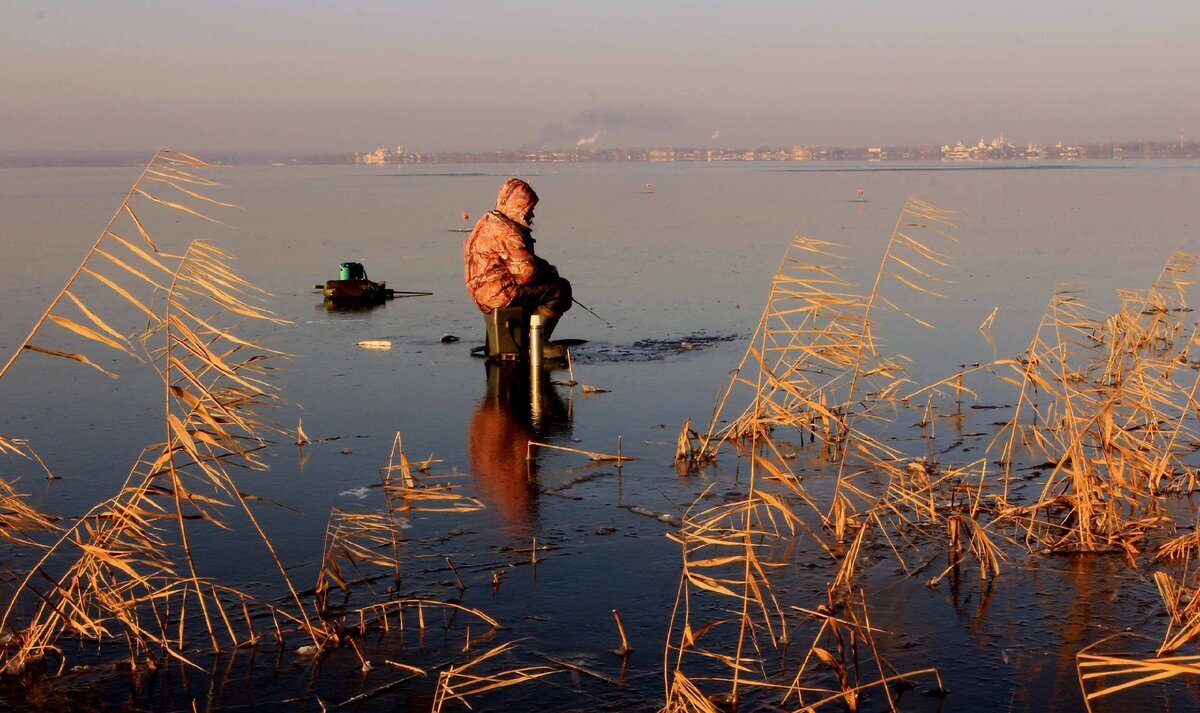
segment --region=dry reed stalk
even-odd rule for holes
[[[527,460],[532,458],[531,454],[533,448],[545,448],[583,455],[596,462],[608,462],[612,461],[619,462],[635,460],[633,456],[627,456],[620,454],[609,454],[578,449],[533,441],[529,441],[527,445]]]
[[[1165,572],[1159,571],[1154,573],[1154,579],[1168,616],[1168,623],[1163,640],[1158,649],[1157,656],[1175,652],[1182,646],[1195,640],[1200,636],[1200,587],[1196,586],[1197,573],[1192,571],[1190,579],[1193,586],[1186,586],[1182,581],[1178,581]],[[1186,574],[1183,581],[1187,581]]]
[[[459,513],[476,511],[485,507],[481,501],[457,492],[458,486],[446,480],[451,476],[433,476],[428,473],[429,467],[434,461],[432,457],[414,467],[408,459],[403,449],[401,435],[398,431],[394,439],[388,465],[381,470],[382,484],[389,516],[394,522],[390,527],[393,539],[399,518],[413,512]],[[393,473],[399,473],[398,482],[393,481]],[[394,545],[393,552],[399,552]]]
[[[149,286],[160,293],[166,290],[164,280],[172,275],[181,257],[160,252],[139,213],[151,204],[187,214],[211,222],[218,222],[172,197],[166,198],[147,192],[143,184],[157,182],[186,197],[221,206],[229,206],[184,186],[216,187],[218,183],[195,174],[195,169],[209,169],[212,165],[189,155],[161,148],[145,167],[79,265],[0,370],[1,379],[26,350],[66,358],[109,373],[80,352],[67,352],[31,343],[49,321],[87,341],[103,345],[137,359],[132,343],[93,307],[85,303],[79,295],[102,288],[115,293],[147,318],[151,329],[161,326],[164,318],[133,292],[135,285]],[[121,234],[137,235],[143,245]]]
[[[839,273],[845,270],[844,260],[833,252],[841,246],[797,236],[775,275],[755,336],[713,415],[706,441],[764,432],[774,425],[796,427],[837,444],[847,436],[845,418],[851,414],[860,392],[868,390],[870,400],[887,400],[903,380],[904,361],[880,356],[871,316],[877,302],[924,326],[931,326],[900,308],[894,300],[884,294],[884,287],[897,286],[926,295],[938,295],[926,284],[940,280],[933,271],[950,266],[947,257],[916,238],[919,232],[952,240],[949,214],[914,198],[903,206],[870,290],[860,295]],[[749,385],[756,391],[749,407],[717,436],[714,424],[736,385]],[[748,379],[741,372],[755,367],[754,378]],[[859,410],[869,414],[870,404]],[[811,262],[809,256],[824,262]]]
[[[155,155],[71,278],[51,303],[0,375],[27,349],[89,363],[87,356],[32,344],[48,322],[64,328],[78,337],[134,356],[131,344],[94,305],[85,304],[81,280],[92,280],[147,316],[149,328],[142,342],[158,334],[165,345],[147,354],[164,383],[165,443],[145,450],[114,497],[98,505],[55,541],[22,580],[5,609],[0,626],[12,626],[18,600],[31,596],[40,602],[20,628],[22,645],[0,652],[5,670],[20,670],[54,646],[53,642],[65,633],[93,639],[124,638],[134,661],[152,646],[181,661],[185,638],[184,623],[195,612],[212,647],[219,650],[218,634],[222,629],[234,648],[248,641],[235,632],[227,606],[247,612],[247,600],[230,601],[227,591],[204,582],[195,569],[188,541],[189,523],[204,522],[226,528],[220,510],[238,504],[277,563],[301,622],[309,623],[282,566],[248,506],[254,497],[238,489],[229,468],[262,470],[265,466],[256,453],[263,446],[261,431],[279,429],[256,414],[275,397],[267,380],[264,361],[280,354],[236,336],[231,325],[246,318],[281,321],[253,303],[263,292],[231,272],[228,254],[197,240],[180,256],[159,252],[135,204],[141,200],[211,221],[194,208],[147,192],[142,181],[162,183],[192,199],[226,206],[183,186],[216,186],[188,170],[208,165],[184,154],[163,150]],[[145,244],[144,248],[118,234],[118,219],[126,219]],[[48,571],[58,560],[74,557],[73,564],[56,577]],[[156,291],[148,299],[136,296],[133,285],[146,283]],[[163,624],[169,610],[179,628],[168,637]],[[168,539],[171,526],[177,530],[177,539]]]
[[[837,574],[831,586],[832,590],[851,590],[854,573],[868,529],[864,527],[859,529],[855,539],[847,550],[838,569]]]
[[[984,337],[994,354],[996,350],[996,345],[993,333],[992,331],[995,319],[1000,307],[996,306],[989,315],[979,327],[979,330]]]
[[[185,523],[190,520],[222,522],[216,511],[231,502],[240,502],[253,522],[246,505],[247,495],[238,490],[227,470],[229,465],[261,470],[252,445],[261,422],[252,415],[252,407],[265,392],[258,378],[239,376],[239,371],[255,372],[258,366],[239,357],[236,362],[203,348],[194,367],[172,355],[172,340],[200,342],[184,322],[172,316],[168,299],[169,330],[163,377],[166,383],[168,440],[154,459],[140,459],[116,498],[94,510],[95,519],[86,519],[54,546],[79,550],[79,558],[54,588],[55,607],[38,609],[31,624],[34,646],[43,646],[62,631],[70,630],[98,638],[114,634],[107,622],[110,616],[134,643],[153,642],[163,645],[169,655],[177,655],[170,646],[141,624],[133,605],[152,608],[146,614],[154,617],[154,606],[160,601],[181,598],[181,611],[191,599],[198,605],[212,645],[218,649],[212,615],[224,616],[222,606],[205,594],[191,559]],[[189,576],[177,575],[174,562],[163,554],[170,549],[162,526],[174,520]],[[202,483],[229,498],[228,502],[200,494],[195,488]],[[27,663],[29,650],[16,653],[10,665],[20,669]],[[172,385],[172,373],[188,371],[189,384]],[[183,408],[183,416],[173,414],[172,403],[177,399]],[[234,387],[218,385],[229,376]],[[22,589],[33,583],[27,578]]]
[[[1111,636],[1082,648],[1076,655],[1077,675],[1086,708],[1090,713],[1094,701],[1135,687],[1180,676],[1200,677],[1200,655],[1139,657],[1123,655],[1103,655],[1091,653],[1091,649],[1115,637]]]
[[[783,426],[824,442],[838,473],[837,487],[823,518],[837,540],[843,542],[877,504],[878,495],[852,484],[855,478],[881,471],[895,477],[894,462],[907,459],[900,452],[869,436],[861,425],[879,421],[881,406],[898,403],[908,361],[903,356],[884,356],[875,333],[875,313],[885,308],[928,328],[929,324],[903,309],[888,293],[897,288],[928,296],[939,296],[928,284],[942,280],[936,273],[950,266],[948,257],[932,248],[928,238],[954,240],[948,213],[916,199],[910,199],[900,212],[870,289],[859,292],[839,275],[846,267],[834,244],[797,237],[773,279],[766,306],[748,350],[714,411],[708,435],[701,439],[701,449],[731,439],[770,445],[772,430]],[[748,407],[717,434],[714,427],[735,388],[749,385],[755,392]],[[943,381],[959,397],[970,392],[958,374]],[[932,394],[927,404],[925,422],[928,429],[933,411]],[[796,478],[784,463],[779,468],[784,480]]]
[[[612,609],[612,613],[617,627],[621,642],[620,646],[612,652],[619,656],[626,657],[635,650],[630,645],[623,625],[616,609]]]
[[[988,449],[1003,443],[1000,456],[1007,482],[1019,443],[1026,443],[1053,466],[1025,527],[1027,539],[1050,549],[1117,550],[1133,553],[1147,528],[1163,522],[1160,495],[1190,485],[1194,470],[1184,459],[1191,455],[1196,438],[1195,398],[1200,381],[1179,371],[1194,334],[1179,346],[1185,331],[1178,315],[1184,312],[1182,276],[1196,264],[1194,257],[1179,254],[1172,256],[1156,284],[1148,291],[1122,290],[1120,311],[1106,317],[1087,307],[1073,290],[1060,290],[1050,302],[1018,372],[1021,392],[1015,414]],[[1023,425],[1022,409],[1029,411],[1033,424]]]
[[[475,674],[473,670],[486,661],[509,652],[515,646],[515,642],[509,642],[493,648],[481,655],[461,665],[453,666],[440,673],[431,709],[432,713],[440,713],[448,703],[456,701],[470,708],[467,699],[490,691],[526,683],[558,672],[555,668],[544,666],[530,666],[508,669],[489,674]]]
[[[682,671],[675,670],[671,677],[666,697],[666,704],[658,713],[721,713],[722,709],[717,707]]]
[[[1120,292],[1121,310],[1107,317],[1087,307],[1071,289],[1059,290],[1047,309],[1025,354],[969,367],[902,397],[904,359],[883,357],[874,330],[873,309],[882,304],[925,325],[899,307],[882,287],[889,281],[928,295],[936,294],[920,282],[935,279],[928,266],[947,267],[946,258],[912,237],[914,227],[948,239],[946,213],[912,203],[903,210],[870,290],[861,295],[837,274],[843,268],[833,245],[797,237],[775,277],[756,334],[716,405],[702,449],[732,440],[750,444],[751,480],[741,515],[743,536],[769,537],[771,533],[748,514],[759,491],[753,475],[756,465],[811,504],[785,459],[760,458],[760,449],[779,451],[770,435],[781,426],[826,442],[825,456],[837,466],[837,485],[822,521],[838,542],[855,535],[836,582],[837,589],[849,588],[855,559],[872,522],[904,564],[900,548],[919,548],[915,535],[935,542],[943,532],[951,563],[931,584],[971,557],[985,580],[999,573],[1010,526],[1019,526],[1037,547],[1136,552],[1145,531],[1170,522],[1162,503],[1162,494],[1195,489],[1200,471],[1187,461],[1200,444],[1198,380],[1185,374],[1189,349],[1198,339],[1182,322],[1188,273],[1200,264],[1200,257],[1174,254],[1150,290]],[[687,548],[691,510],[677,539],[684,545],[684,574],[673,615],[666,662],[668,708],[710,701],[695,684],[682,670],[685,652],[721,662],[732,670],[730,698],[736,699],[739,684],[769,686],[769,682],[746,680],[758,659],[744,654],[743,646],[770,617],[748,616],[752,604],[765,599],[744,594],[751,577],[713,576],[694,566],[693,559],[749,570],[753,552],[700,559]],[[934,394],[951,394],[958,404],[972,392],[963,377],[985,369],[1021,389],[1014,415],[988,446],[989,458],[999,451],[1001,492],[995,492],[986,457],[970,465],[947,468],[903,456],[865,433],[884,405],[928,393],[922,424],[925,436],[933,437]],[[1159,574],[1157,579],[1174,622],[1163,644],[1167,651],[1195,637],[1200,628],[1191,591]],[[1052,468],[1033,504],[1015,505],[1008,500],[1013,466],[1022,447],[1030,461],[1048,460]],[[702,594],[738,597],[737,617],[695,626],[692,599]],[[856,705],[845,659],[811,652],[837,673],[843,690],[822,701]],[[698,641],[732,625],[738,629],[731,655],[700,647]],[[737,389],[752,388],[749,405],[720,432],[715,427]],[[1200,546],[1191,534],[1163,545],[1159,556],[1188,556]],[[677,440],[676,459],[686,463],[694,450],[688,421]],[[995,309],[979,328],[992,348]],[[711,539],[734,551],[737,527],[728,527],[729,535]],[[877,685],[892,679],[879,661]]]
[[[714,694],[729,700],[738,700],[740,687],[764,687],[770,678],[762,668],[763,647],[779,648],[788,641],[786,617],[770,582],[769,571],[781,564],[763,558],[786,537],[794,536],[801,521],[783,498],[756,487],[756,469],[752,460],[749,493],[744,499],[695,512],[695,504],[686,512],[679,531],[666,536],[682,545],[683,571],[669,629],[671,633],[665,652],[665,674],[669,681],[691,680],[683,673],[688,660],[715,662],[729,670],[731,678],[717,679],[730,685],[728,693]],[[714,597],[730,599],[727,609],[731,617],[706,622],[694,621],[692,613],[695,601],[711,601]],[[670,683],[666,690],[668,710],[692,710],[697,701],[689,699],[696,686]]]
[[[0,434],[0,455],[6,454],[20,456],[26,456],[25,450],[28,446],[28,441],[24,439],[10,437]]]
[[[857,710],[862,692],[878,687],[882,688],[890,709],[895,711],[895,702],[888,687],[891,683],[929,674],[935,678],[937,691],[942,690],[940,677],[935,668],[900,673],[884,661],[875,642],[875,635],[883,632],[871,625],[865,596],[861,591],[853,592],[843,585],[830,585],[827,591],[827,602],[814,610],[793,607],[812,621],[820,624],[798,671],[788,685],[782,687],[784,704],[794,695],[802,710],[811,711],[836,703],[852,711]],[[819,678],[817,663],[830,672],[839,685],[837,689],[804,683],[806,677]],[[863,664],[873,662],[876,675],[873,680],[867,679]],[[806,701],[804,696],[815,693],[817,700]]]
[[[860,458],[865,454],[872,469],[888,469],[888,450],[872,439],[865,440],[856,425],[856,421],[873,417],[870,403],[854,408],[862,385],[882,375],[891,378],[892,372],[902,369],[894,362],[880,359],[876,351],[872,325],[874,307],[877,301],[924,327],[933,328],[930,324],[906,312],[885,294],[884,286],[890,280],[916,292],[939,297],[943,296],[922,285],[917,281],[942,281],[933,274],[935,268],[950,268],[949,257],[932,249],[914,237],[919,229],[931,236],[957,241],[951,230],[950,214],[911,197],[902,209],[884,252],[873,284],[865,299],[861,314],[861,327],[852,351],[846,355],[851,364],[846,371],[849,375],[842,409],[844,430],[838,435],[839,443],[843,443],[853,435],[859,452],[854,455]],[[837,480],[830,510],[831,516],[839,506],[842,511],[836,514],[834,525],[842,541],[847,500],[841,497],[848,480],[850,448],[842,448],[838,453]],[[882,402],[896,395],[900,381],[895,381],[866,395]]]
[[[1190,532],[1170,539],[1160,545],[1157,550],[1155,556],[1156,560],[1176,560],[1193,557],[1200,553],[1200,545],[1197,541],[1197,536],[1195,532]]]
[[[701,466],[715,460],[716,454],[714,450],[706,446],[697,432],[691,428],[691,419],[687,418],[676,441],[675,462],[677,472],[682,475],[698,471]]]
[[[7,481],[0,477],[0,539],[13,544],[36,549],[42,546],[30,536],[39,532],[57,533],[61,530],[56,523],[57,518],[28,505],[25,500],[28,496],[17,493]]]
[[[393,534],[395,523],[389,515],[376,513],[348,512],[335,508],[331,512],[326,530],[322,561],[315,590],[319,600],[324,602],[331,584],[348,593],[354,580],[368,580],[367,576],[361,569],[361,565],[370,565],[392,569],[398,579],[398,561],[395,555],[387,556],[379,551],[396,545]],[[352,578],[346,575],[342,564],[353,569],[357,576]]]
[[[935,270],[950,266],[946,257],[915,237],[918,232],[953,240],[947,213],[912,198],[901,211],[871,288],[860,294],[838,274],[844,267],[834,244],[797,237],[773,279],[767,303],[749,348],[714,410],[707,435],[699,441],[704,453],[730,439],[750,444],[751,473],[746,495],[742,501],[686,516],[678,535],[668,534],[683,546],[684,572],[671,624],[672,637],[667,646],[668,709],[678,701],[682,711],[707,699],[682,671],[685,656],[694,655],[721,662],[731,670],[729,699],[737,700],[739,686],[771,687],[766,674],[748,677],[759,665],[761,647],[787,640],[784,618],[771,590],[768,565],[759,556],[785,525],[790,534],[806,527],[793,506],[764,490],[756,474],[761,469],[796,496],[800,504],[814,510],[838,542],[854,532],[854,540],[838,574],[837,589],[847,589],[870,522],[886,523],[885,515],[898,520],[897,533],[917,518],[939,521],[946,505],[934,500],[935,489],[926,473],[920,494],[909,491],[903,454],[866,434],[855,422],[872,423],[880,418],[880,407],[898,401],[907,359],[883,356],[874,328],[873,313],[879,304],[925,326],[931,326],[904,310],[885,292],[896,286],[933,296],[938,294],[925,285],[936,280]],[[837,470],[837,484],[827,512],[817,508],[772,440],[770,432],[784,426],[823,441]],[[714,595],[734,598],[736,618],[699,625],[691,620],[692,599]],[[754,389],[749,406],[718,433],[715,426],[737,387]],[[699,645],[700,637],[735,627],[729,654]],[[879,473],[885,476],[884,494],[898,497],[881,503],[876,486],[856,485],[857,477]],[[677,445],[677,457],[687,458],[692,449],[686,423]],[[847,676],[840,692],[833,693],[853,707],[855,699]],[[959,377],[953,387],[958,397],[969,391]],[[772,449],[779,460],[760,458],[760,449]],[[926,414],[934,412],[930,397]]]
[[[833,252],[839,245],[796,236],[773,279],[755,335],[713,412],[702,446],[706,449],[711,441],[722,442],[728,438],[743,438],[755,433],[765,435],[774,421],[786,421],[812,431],[817,420],[837,418],[822,403],[823,393],[808,372],[818,373],[818,367],[838,368],[838,344],[845,342],[839,335],[844,311],[857,308],[861,303],[857,296],[844,291],[852,286],[838,275],[842,259]],[[735,389],[740,386],[749,386],[755,391],[754,399],[742,414],[719,434],[715,428]],[[807,254],[830,262],[826,264],[808,262]],[[749,379],[742,373],[752,369],[752,375]]]
[[[425,629],[424,608],[444,609],[453,612],[462,612],[488,624],[489,632],[475,639],[477,641],[500,629],[500,623],[481,610],[465,606],[453,601],[440,601],[422,598],[406,597],[371,604],[352,610],[353,615],[362,617],[364,626],[387,630],[391,627],[390,618],[394,612],[399,620],[399,628],[403,631],[403,609],[407,606],[413,606],[417,609],[420,629]]]
[[[413,512],[456,513],[471,512],[485,507],[478,500],[459,493],[455,484],[435,481],[443,478],[413,467],[404,452],[401,434],[397,432],[394,437],[388,465],[380,470],[385,512],[332,510],[326,530],[322,562],[315,588],[319,611],[325,611],[328,605],[328,592],[334,585],[349,595],[355,582],[369,582],[371,576],[361,568],[367,566],[389,569],[394,583],[398,586],[402,576],[399,532],[403,519]],[[453,564],[447,556],[447,562],[461,591],[467,589]],[[347,576],[347,567],[355,573],[353,578]]]
[[[398,587],[401,581],[400,562],[400,552],[398,531],[397,511],[393,497],[389,493],[387,487],[390,483],[391,467],[381,476],[384,489],[388,521],[388,532],[393,562],[393,584]],[[394,463],[395,453],[400,446],[400,435],[398,431],[393,446],[393,451],[389,458],[389,464]],[[408,473],[408,483],[412,482],[411,473]]]
[[[459,590],[460,594],[466,591],[467,587],[464,583],[452,561],[449,556],[445,556],[444,558],[456,581],[458,590]]]

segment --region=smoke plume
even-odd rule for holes
[[[593,146],[602,138],[615,135],[617,140],[640,144],[651,144],[665,140],[668,134],[682,125],[682,115],[671,111],[643,108],[627,108],[615,110],[589,110],[575,115],[565,122],[549,124],[542,127],[535,146],[542,148],[553,148],[567,146]]]
[[[598,130],[588,137],[581,138],[574,144],[578,147],[594,145],[599,138],[601,138],[604,132],[602,130]]]

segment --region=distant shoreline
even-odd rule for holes
[[[947,160],[939,157],[915,157],[868,159],[853,149],[840,149],[831,157],[808,159],[781,158],[772,150],[722,150],[722,158],[709,160],[686,158],[667,160],[643,157],[648,149],[619,149],[591,154],[578,154],[567,152],[541,153],[499,152],[477,153],[430,153],[405,161],[367,164],[357,162],[353,153],[314,153],[199,151],[195,155],[215,164],[234,166],[358,165],[363,168],[394,169],[402,166],[490,164],[635,163],[667,164],[736,163],[766,164],[784,171],[822,170],[820,166],[839,165],[845,170],[934,170],[940,168],[982,168],[1063,167],[1079,164],[1109,164],[1157,162],[1165,163],[1200,160],[1200,144],[1167,147],[1158,145],[1140,155],[1126,153],[1122,156],[1085,154],[1071,159],[1052,157],[1033,159],[1016,158]],[[142,167],[153,154],[153,150],[141,151],[0,151],[0,168],[101,168]]]
[[[54,168],[88,168],[141,167],[154,155],[154,148],[143,151],[22,151],[0,150],[0,167],[9,168],[35,167]],[[354,164],[353,154],[313,153],[238,152],[220,151],[206,152],[197,152],[200,158],[216,164],[240,166],[284,164],[307,165]]]

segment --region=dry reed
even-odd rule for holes
[[[56,649],[55,640],[66,634],[94,640],[125,639],[131,664],[152,660],[155,651],[184,661],[185,622],[196,615],[213,649],[221,649],[220,637],[235,648],[258,639],[254,633],[236,633],[229,611],[243,611],[247,625],[252,598],[207,582],[198,572],[189,545],[189,530],[201,522],[227,528],[222,510],[237,505],[277,563],[298,611],[291,618],[309,624],[299,601],[248,503],[254,497],[240,490],[230,470],[262,470],[263,432],[279,429],[258,413],[276,397],[266,377],[266,362],[280,354],[237,336],[232,324],[247,319],[280,321],[253,302],[264,293],[232,272],[229,255],[206,243],[194,240],[180,256],[160,252],[151,237],[139,200],[208,221],[213,219],[175,199],[149,193],[149,183],[160,183],[192,200],[227,206],[196,191],[218,185],[194,172],[209,165],[185,154],[162,150],[150,161],[83,261],[0,372],[1,377],[26,350],[96,366],[82,351],[65,351],[32,342],[48,336],[43,327],[53,324],[84,340],[150,363],[164,384],[164,442],[146,449],[114,496],[96,506],[48,547],[22,580],[0,619],[0,625],[17,628],[19,645],[0,652],[5,671],[18,671]],[[144,355],[79,295],[83,279],[102,285],[146,317],[148,327],[139,341],[146,348]],[[22,597],[38,601],[30,618],[19,626],[12,620]],[[142,239],[143,247],[117,233],[120,218]],[[147,283],[153,288],[148,297],[138,297],[130,283]],[[72,563],[56,575],[51,571],[65,559]]]

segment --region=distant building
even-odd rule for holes
[[[1073,146],[1065,145],[1060,142],[1055,145],[1054,150],[1055,157],[1059,160],[1069,161],[1080,160],[1082,153],[1082,148],[1078,146]]]
[[[1052,146],[1029,144],[1022,147],[1014,146],[1002,132],[991,140],[979,139],[971,144],[958,139],[954,144],[834,147],[822,146],[759,147],[752,149],[741,147],[676,148],[672,147],[615,148],[599,149],[590,146],[462,152],[458,151],[419,153],[409,152],[404,145],[397,145],[394,150],[382,146],[367,153],[352,155],[355,163],[369,165],[419,163],[599,162],[783,161],[983,161],[1043,160],[1080,161],[1094,159],[1133,159],[1200,158],[1200,144],[1183,140],[1167,142],[1140,142],[1067,145],[1060,142]],[[348,157],[342,153],[335,162],[345,162]]]
[[[1019,158],[1021,153],[1013,144],[1006,140],[1005,135],[1002,133],[988,142],[981,137],[974,145],[967,145],[959,139],[953,146],[947,144],[941,147],[941,157],[943,161],[984,160],[1009,160]]]
[[[398,145],[394,152],[385,147],[380,147],[371,152],[363,154],[355,153],[355,164],[378,165],[398,163],[411,163],[420,161],[420,155],[408,153],[403,145]]]
[[[356,153],[356,163],[370,165],[379,165],[389,163],[394,155],[391,151],[384,147],[378,147],[375,151],[360,155]]]
[[[944,144],[941,148],[941,160],[946,161],[957,161],[970,160],[972,156],[970,151],[960,139],[952,146]]]

